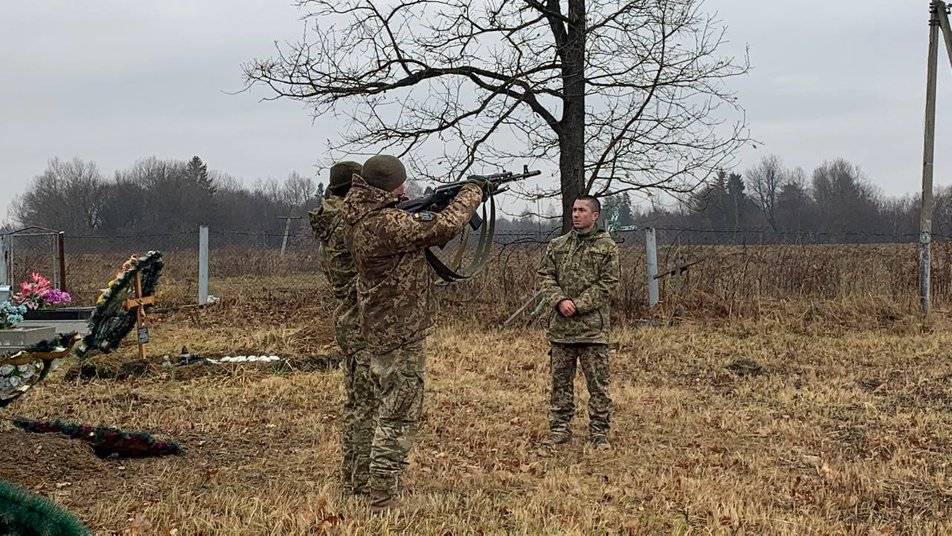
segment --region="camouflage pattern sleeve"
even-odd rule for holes
[[[559,286],[557,278],[557,269],[553,252],[553,243],[550,242],[546,249],[541,265],[537,273],[538,285],[541,301],[549,308],[554,308],[563,300],[568,298]]]
[[[445,244],[461,232],[463,228],[469,221],[482,200],[482,190],[474,184],[467,184],[462,187],[453,201],[448,204],[446,208],[439,212],[424,212],[412,214],[397,210],[387,211],[386,218],[390,221],[378,228],[380,233],[379,242],[386,250],[376,252],[383,255],[407,253],[421,251],[427,247]]]
[[[619,270],[620,272],[617,244],[610,240],[601,240],[598,249],[590,254],[598,260],[598,277],[594,283],[573,300],[579,315],[587,314],[609,304],[611,294],[615,291],[619,280]]]

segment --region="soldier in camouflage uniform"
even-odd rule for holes
[[[551,344],[551,396],[549,445],[565,443],[571,438],[570,424],[575,412],[574,395],[574,381],[577,365],[582,368],[589,394],[589,439],[596,448],[609,448],[608,435],[612,411],[612,403],[608,391],[610,379],[608,340],[610,296],[617,287],[619,272],[618,247],[606,231],[598,228],[597,221],[601,208],[597,198],[582,195],[573,205],[573,230],[549,243],[538,274],[542,302],[552,310],[547,336]]]
[[[323,272],[332,286],[335,302],[335,336],[342,353],[346,396],[343,409],[342,446],[343,457],[341,471],[342,486],[346,494],[366,494],[369,475],[369,451],[373,433],[374,405],[363,394],[372,389],[369,367],[369,356],[363,351],[363,343],[360,337],[357,298],[357,273],[353,258],[345,244],[341,214],[344,198],[351,186],[352,177],[361,171],[361,164],[347,161],[331,166],[329,185],[321,207],[309,213],[311,226],[321,243],[320,263]]]
[[[403,196],[406,171],[401,162],[393,156],[379,155],[365,161],[361,176],[354,177],[352,188],[345,200],[342,214],[349,248],[354,256],[358,273],[358,299],[362,336],[367,346],[374,391],[363,394],[377,405],[376,422],[370,453],[370,480],[371,504],[377,510],[395,505],[398,479],[407,464],[408,453],[412,446],[422,408],[424,385],[424,341],[431,324],[430,299],[433,275],[423,255],[425,248],[446,243],[460,233],[484,196],[479,184],[465,185],[446,208],[438,213],[426,212],[411,214],[393,207]],[[492,187],[484,182],[483,189]]]

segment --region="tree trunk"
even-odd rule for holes
[[[560,147],[560,170],[562,209],[562,229],[563,233],[567,232],[572,229],[572,208],[575,200],[585,193],[584,174],[584,127],[569,128],[559,139]]]
[[[775,206],[776,208],[775,200],[772,200],[769,209],[765,210],[768,223],[774,233],[778,233],[778,228],[775,211],[776,213]]]
[[[569,0],[567,38],[562,54],[563,114],[560,124],[559,142],[560,150],[560,180],[562,199],[562,231],[567,233],[572,227],[572,207],[576,199],[587,192],[585,186],[585,61],[585,0]]]

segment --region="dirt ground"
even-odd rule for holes
[[[543,335],[538,329],[494,330],[446,325],[437,329],[429,344],[425,417],[406,483],[403,509],[385,516],[372,516],[364,503],[339,496],[336,482],[342,374],[299,367],[231,366],[206,374],[161,367],[162,354],[177,354],[184,345],[193,353],[270,353],[300,359],[333,351],[327,314],[273,315],[223,303],[218,309],[182,311],[162,317],[153,330],[153,366],[148,373],[95,379],[62,371],[4,411],[4,417],[53,418],[146,431],[184,443],[186,455],[138,460],[98,459],[84,443],[0,426],[0,477],[45,495],[70,510],[99,534],[499,534],[952,534],[952,333],[943,318],[924,327],[907,318],[878,319],[869,326],[839,324],[813,309],[798,317],[762,315],[757,320],[687,321],[668,326],[617,329],[613,336],[614,449],[607,453],[589,451],[584,440],[584,385],[578,381],[579,409],[574,442],[550,454],[537,448],[546,431],[548,366]],[[94,361],[104,368],[135,358],[131,347]]]

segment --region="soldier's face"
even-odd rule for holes
[[[574,229],[581,231],[591,229],[595,224],[599,216],[599,212],[594,211],[590,203],[585,200],[576,200],[573,205],[572,218]]]
[[[406,200],[406,183],[401,183],[398,187],[391,191],[391,193],[401,200]]]

